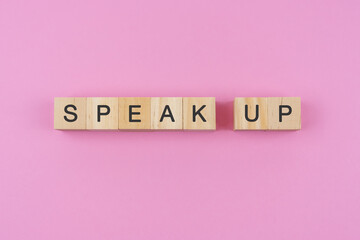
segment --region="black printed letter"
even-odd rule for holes
[[[282,116],[286,116],[291,114],[292,112],[292,108],[288,105],[280,105],[279,108],[279,122],[282,122]],[[288,112],[287,113],[283,113],[282,110],[283,108],[287,108],[288,110]]]
[[[175,122],[175,120],[172,113],[170,108],[169,105],[166,105],[160,119],[160,122],[163,122],[164,117],[170,117],[172,122]],[[170,114],[166,114],[166,111],[170,112],[168,113]]]
[[[98,105],[97,108],[97,122],[100,122],[100,116],[103,115],[108,115],[110,112],[110,107],[106,105]],[[102,113],[101,110],[101,108],[106,108],[106,112]]]
[[[258,120],[259,116],[259,105],[256,105],[256,115],[254,119],[249,119],[248,114],[248,105],[245,105],[245,119],[250,122],[254,122]]]
[[[140,115],[140,112],[132,112],[132,109],[135,108],[141,108],[141,105],[129,105],[129,122],[141,122],[141,120],[139,119],[132,119],[132,115]]]
[[[205,105],[203,105],[197,112],[194,104],[193,107],[193,122],[197,121],[196,120],[196,115],[200,115],[198,116],[203,120],[201,121],[206,122],[206,120],[200,112],[202,110],[207,106]]]
[[[71,112],[67,109],[70,107],[74,109],[76,111],[77,109],[75,105],[69,104],[71,105],[66,105],[64,109],[65,113],[75,116],[74,117],[73,119],[68,119],[67,116],[64,116],[65,121],[69,122],[73,122],[77,120],[78,117],[76,113],[72,112]]]

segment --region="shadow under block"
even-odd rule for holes
[[[87,112],[86,129],[91,130],[113,130],[118,129],[118,113],[119,115],[118,106],[118,97],[93,97],[91,98],[87,98]]]
[[[65,130],[82,130],[86,129],[86,98],[67,97],[63,98],[57,96],[54,100],[54,129]]]
[[[124,130],[151,130],[151,97],[118,97],[119,107],[119,129]]]
[[[267,97],[268,115],[268,130],[297,130],[301,129],[301,101],[300,97]]]
[[[216,116],[215,97],[183,97],[183,130],[216,130]]]
[[[234,103],[234,130],[267,130],[268,126],[267,105],[267,97],[262,98],[252,97],[247,97],[245,98],[235,98]]]
[[[182,130],[183,126],[182,121],[183,123],[182,108],[182,97],[151,97],[151,130]]]

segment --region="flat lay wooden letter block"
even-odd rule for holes
[[[182,106],[182,97],[151,97],[151,130],[182,130],[183,126],[182,121],[183,123]]]
[[[87,99],[87,116],[86,129],[93,130],[111,130],[118,129],[118,97],[92,97]]]
[[[268,125],[267,116],[267,98],[248,97],[246,98],[235,98],[234,103],[234,130],[266,130]]]
[[[267,97],[268,113],[268,130],[297,130],[301,129],[301,101],[300,97]]]
[[[67,97],[65,98],[58,97],[54,99],[54,129],[67,130],[82,130],[86,129],[86,98]]]
[[[216,112],[215,97],[183,97],[183,130],[216,130]]]
[[[119,129],[126,130],[151,130],[151,97],[118,97],[119,107]]]

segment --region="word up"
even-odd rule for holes
[[[247,98],[235,98],[234,103],[234,130],[297,130],[301,129],[301,99],[298,97],[270,97],[258,98],[251,97]]]

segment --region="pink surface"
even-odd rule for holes
[[[98,1],[27,1],[1,0],[0,5],[0,96],[1,100],[0,203],[0,240],[126,239],[143,240],[188,239],[275,239],[327,239],[360,240],[360,163],[359,142],[360,10],[360,1],[230,1],[168,0]],[[214,96],[217,100],[217,132],[65,132],[53,130],[53,100],[55,96]],[[232,132],[232,101],[235,96],[302,96],[303,130],[295,132]]]

